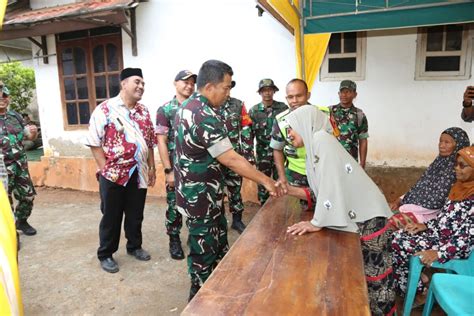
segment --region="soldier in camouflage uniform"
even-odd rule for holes
[[[164,170],[165,175],[166,197],[168,206],[166,212],[165,226],[170,239],[169,244],[169,251],[172,258],[178,260],[184,259],[184,253],[181,245],[180,236],[180,232],[182,225],[182,215],[176,210],[175,183],[173,169],[173,160],[175,147],[173,122],[176,112],[179,106],[194,93],[196,79],[197,75],[188,70],[182,70],[176,76],[174,82],[176,93],[175,97],[170,101],[158,108],[156,116],[156,129],[158,144],[158,149]]]
[[[26,235],[36,235],[36,230],[27,222],[32,210],[34,197],[36,193],[28,171],[27,157],[23,145],[23,140],[34,140],[37,136],[37,130],[36,126],[25,127],[25,124],[20,114],[16,112],[7,110],[9,103],[9,92],[6,86],[0,81],[2,95],[0,97],[0,135],[3,158],[7,170],[8,178],[8,194],[16,219],[16,229],[22,231]],[[16,208],[13,206],[12,194],[18,202]]]
[[[250,109],[249,114],[252,121],[252,138],[256,139],[256,168],[273,179],[278,179],[278,174],[274,163],[273,154],[273,150],[270,146],[270,144],[272,129],[276,116],[287,109],[289,108],[285,103],[273,100],[274,92],[280,91],[271,79],[262,79],[259,83],[259,87],[258,91],[263,101],[255,105]],[[261,205],[265,203],[269,196],[268,192],[262,186],[258,186],[258,198]]]
[[[339,93],[340,103],[330,107],[331,116],[337,124],[340,133],[337,138],[343,146],[354,158],[357,162],[360,154],[360,165],[365,169],[368,143],[368,121],[363,111],[353,105],[353,99],[357,97],[356,87],[357,89],[356,83],[350,80],[345,80],[340,83]]]
[[[237,173],[265,186],[272,195],[280,196],[281,192],[274,181],[255,169],[246,159],[235,152],[229,139],[225,123],[215,111],[229,98],[233,71],[231,67],[224,63],[216,60],[209,60],[202,65],[197,78],[197,86],[198,92],[193,94],[177,111],[174,124],[176,146],[175,150],[174,171],[176,186],[176,202],[178,211],[187,217],[186,224],[189,230],[188,243],[190,251],[188,258],[188,269],[191,279],[190,300],[194,296],[228,250],[227,227],[223,205],[223,178],[221,164],[231,169]]]
[[[254,159],[253,154],[253,145],[251,135],[251,126],[252,122],[246,110],[245,105],[241,100],[230,97],[224,105],[217,110],[222,119],[225,123],[228,133],[228,137],[232,144],[234,150],[252,163]],[[226,187],[229,201],[229,208],[233,218],[231,228],[235,230],[241,234],[246,227],[242,220],[242,214],[244,210],[241,193],[242,181],[242,177],[226,167],[223,167],[224,182]],[[232,80],[232,88],[236,85]]]

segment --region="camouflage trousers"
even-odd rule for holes
[[[191,283],[200,287],[207,279],[220,261],[228,251],[229,247],[227,237],[227,222],[224,213],[224,208],[222,212],[213,218],[206,217],[202,218],[188,218],[186,222],[189,231],[188,242],[188,246],[190,250],[187,260],[188,266],[188,272],[191,278]]]
[[[182,227],[182,214],[177,211],[176,203],[176,199],[175,188],[171,187],[167,184],[165,184],[166,190],[166,195],[167,207],[165,217],[165,224],[166,230],[168,235],[179,235]]]
[[[21,165],[21,166],[16,163],[13,163],[6,166],[8,177],[8,195],[12,209],[14,212],[16,220],[28,219],[31,214],[33,206],[33,202],[36,192],[30,177],[27,164]],[[14,207],[12,195],[18,203]]]
[[[279,179],[278,178],[278,173],[276,169],[276,167],[273,161],[273,157],[263,157],[257,161],[256,165],[257,169],[269,177],[271,177],[275,180]],[[258,185],[258,198],[261,205],[263,205],[269,197],[269,193],[265,188],[264,186],[260,185]]]
[[[307,176],[296,172],[291,170],[285,167],[285,171],[288,183],[291,185],[299,187],[309,187]],[[310,210],[308,207],[309,203],[305,200],[300,200],[300,203],[303,210],[312,211],[314,210],[315,203],[315,199],[314,194],[310,189],[312,202],[312,207]]]
[[[242,182],[242,177],[231,170],[231,169],[223,167],[224,184],[226,189],[228,198],[229,210],[232,214],[242,214],[244,207],[242,200],[241,192]]]

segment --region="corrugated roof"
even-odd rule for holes
[[[87,1],[39,9],[35,10],[16,10],[6,14],[3,25],[12,27],[21,25],[25,25],[48,22],[54,20],[59,20],[81,16],[95,15],[101,12],[113,11],[127,8],[136,1],[130,0],[89,0]]]

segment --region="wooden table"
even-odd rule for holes
[[[183,311],[183,315],[370,315],[367,290],[364,273],[359,238],[357,234],[325,229],[319,232],[300,236],[293,236],[285,233],[288,226],[301,220],[308,220],[312,218],[312,213],[302,211],[297,200],[289,196],[278,199],[271,199],[257,213],[245,231],[236,242],[198,293]]]

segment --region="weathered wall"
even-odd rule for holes
[[[96,166],[95,162],[92,158],[62,157],[42,157],[41,162],[29,162],[30,171],[34,184],[38,186],[46,186],[98,192],[98,184],[95,178]],[[389,201],[405,193],[417,180],[425,169],[423,168],[399,168],[377,167],[370,167],[367,171],[369,175],[381,189]],[[154,188],[149,189],[149,195],[164,197],[165,195],[163,167],[157,161],[157,181]],[[244,200],[258,203],[256,192],[257,190],[255,183],[250,181],[244,180],[242,194]]]
[[[368,162],[372,164],[399,167],[426,166],[436,157],[439,136],[444,129],[454,126],[462,127],[468,132],[470,137],[474,139],[473,124],[463,122],[460,117],[462,97],[465,87],[473,84],[472,78],[465,80],[415,80],[417,28],[374,31],[367,32],[366,76],[364,80],[356,81],[358,86],[358,95],[354,103],[366,113],[369,125],[369,141]],[[330,105],[339,103],[338,93],[339,81],[323,82],[318,79],[313,88],[311,101],[319,105]]]

